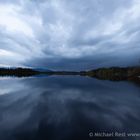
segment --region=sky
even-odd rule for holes
[[[26,67],[44,67],[56,70],[79,70],[92,69],[101,67],[120,66],[126,67],[124,66],[140,65],[140,0],[68,0],[0,0],[0,66],[6,66],[17,67],[21,66]]]

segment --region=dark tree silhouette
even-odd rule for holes
[[[16,69],[10,68],[0,68],[0,75],[3,76],[15,76],[19,77],[30,76],[38,74],[40,72],[27,68],[14,68]]]

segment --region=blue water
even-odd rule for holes
[[[102,80],[98,80],[93,78],[76,76],[49,76],[44,78],[35,77],[27,78],[0,78],[0,140],[83,140],[104,139],[101,137],[93,136],[97,132],[114,132],[112,133],[118,132],[127,134],[128,133],[140,133],[140,86],[133,83],[125,82],[114,82]],[[131,137],[123,136],[114,136],[110,139],[115,139],[124,140],[122,139],[139,140],[140,138],[135,136]],[[93,135],[90,136],[89,137],[89,133]],[[110,137],[103,137],[107,139]]]

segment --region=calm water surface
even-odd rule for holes
[[[140,134],[140,87],[132,83],[126,82],[118,82],[104,81],[91,78],[87,77],[73,76],[49,76],[44,78],[0,78],[0,140],[83,140],[104,139],[102,138],[89,136],[89,133],[94,135],[96,131],[97,132],[123,132],[127,133],[131,132]],[[140,137],[113,137],[110,139],[117,139],[121,140],[125,139],[138,140],[140,139]]]

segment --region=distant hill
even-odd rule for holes
[[[51,72],[53,71],[46,68],[32,68],[33,70],[41,72]]]

